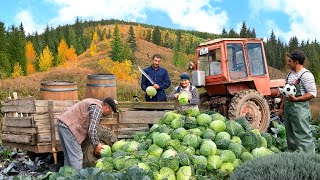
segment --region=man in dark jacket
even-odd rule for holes
[[[157,54],[155,54],[152,59],[153,59],[153,62],[151,66],[143,70],[150,76],[150,78],[156,83],[152,85],[145,76],[142,75],[141,87],[145,92],[148,86],[152,86],[157,90],[157,94],[151,98],[146,94],[145,99],[146,97],[146,101],[167,101],[165,91],[169,86],[170,88],[171,83],[167,70],[161,67],[160,66],[161,61],[162,59],[161,55]]]
[[[83,154],[81,144],[85,139],[88,136],[91,143],[94,149],[95,154],[101,155],[102,144],[100,144],[97,132],[97,128],[99,124],[101,116],[104,115],[111,114],[113,110],[116,113],[116,103],[114,99],[109,97],[101,101],[97,99],[88,98],[81,101],[67,109],[67,110],[57,117],[56,126],[57,126],[59,138],[61,143],[64,155],[64,166],[68,165],[76,169],[82,169],[83,158]]]

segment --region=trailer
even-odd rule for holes
[[[79,101],[77,100],[37,100],[32,97],[19,99],[1,101],[1,110],[3,114],[2,123],[2,144],[6,146],[14,147],[19,149],[38,154],[39,153],[53,153],[54,163],[57,163],[57,153],[62,151],[62,149],[55,125],[55,118],[60,114]],[[110,145],[119,139],[128,139],[133,138],[134,134],[139,131],[147,131],[150,124],[155,124],[166,112],[174,109],[174,102],[119,102],[119,112],[106,116],[101,117],[98,133],[99,138],[102,143]],[[91,166],[95,163],[96,158],[93,154],[93,148],[87,139],[82,143],[84,158],[84,166]]]

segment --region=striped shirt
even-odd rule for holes
[[[94,104],[93,104],[88,107],[89,115],[89,124],[88,135],[91,143],[94,148],[98,147],[99,141],[97,130],[98,124],[99,126],[100,119],[102,115],[102,110],[98,105]],[[68,128],[68,126],[64,123],[62,121],[58,120],[57,125],[66,128]]]
[[[310,71],[308,72],[304,72],[309,70],[305,69],[304,67],[302,70],[297,73],[293,71],[290,72],[287,77],[287,83],[291,84],[298,80],[301,76],[301,81],[300,80],[301,87],[301,91],[302,95],[306,93],[310,93],[311,94],[315,97],[317,96],[317,90],[314,77],[312,73]],[[303,73],[304,73],[303,76],[302,73]]]

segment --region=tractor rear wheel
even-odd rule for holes
[[[265,132],[269,126],[270,120],[270,113],[269,106],[265,98],[261,95],[255,90],[251,89],[247,90],[244,90],[238,93],[231,99],[231,103],[229,104],[228,117],[231,119],[235,119],[239,117],[244,117],[252,124],[254,128],[258,129],[262,132]]]
[[[82,144],[83,156],[83,167],[91,167],[95,166],[96,161],[100,158],[98,157],[97,157],[93,154],[94,150],[89,139],[87,137]],[[111,147],[114,141],[115,141],[114,136],[111,131],[111,129],[102,127],[103,126],[99,126],[97,132],[98,130],[98,136],[101,144],[108,145]]]

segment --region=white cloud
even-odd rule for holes
[[[31,34],[37,31],[40,33],[44,30],[43,29],[41,25],[37,25],[34,21],[32,16],[30,12],[26,10],[22,10],[24,11],[20,11],[14,18],[17,23],[18,24],[23,23],[23,26],[26,34]],[[40,30],[41,29],[43,30]]]
[[[254,15],[256,15],[263,11],[268,12],[281,12],[289,16],[288,22],[289,24],[289,30],[285,31],[278,29],[279,34],[275,33],[278,36],[285,39],[288,42],[291,37],[296,36],[300,40],[314,40],[315,38],[319,39],[320,35],[320,23],[317,22],[319,18],[320,14],[317,4],[319,3],[315,0],[310,0],[306,2],[299,0],[250,0],[250,6],[253,11]],[[278,28],[274,22],[272,29]]]
[[[151,17],[147,17],[146,10],[159,10],[166,13],[170,17],[172,22],[181,28],[194,29],[194,30],[217,33],[220,33],[223,27],[226,26],[228,20],[227,13],[209,4],[209,0],[164,0],[160,1],[138,0],[129,0],[131,1],[119,0],[115,1],[111,0],[91,0],[90,2],[87,0],[46,0],[60,8],[58,11],[58,16],[50,20],[49,24],[55,26],[74,22],[77,16],[86,19],[98,20],[111,18],[137,22],[144,22],[148,18],[153,18]]]

